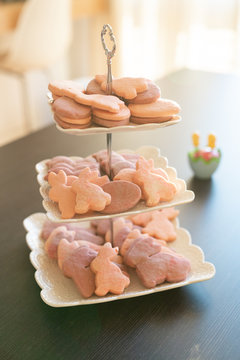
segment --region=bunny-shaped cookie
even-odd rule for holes
[[[162,176],[158,174],[152,172],[153,164],[151,160],[146,160],[142,157],[140,157],[136,165],[136,172],[133,177],[134,183],[140,186],[142,191],[143,197],[146,202],[146,205],[151,207],[157,205],[161,201],[168,201],[172,200],[176,192],[176,188],[175,184],[171,182]]]
[[[72,189],[76,194],[76,201],[75,212],[79,214],[83,214],[88,212],[89,210],[98,211],[103,210],[106,206],[110,204],[111,200],[111,196],[107,193],[106,194],[98,184],[102,185],[106,178],[99,177],[97,171],[91,171],[88,167],[81,171],[79,175],[78,180],[74,181],[72,185]]]
[[[109,292],[115,294],[119,294],[123,293],[124,289],[130,284],[129,278],[121,271],[120,267],[113,262],[114,258],[118,252],[118,248],[112,248],[111,243],[107,243],[101,247],[96,258],[92,261],[90,266],[91,270],[95,273],[95,281],[96,287],[95,294],[99,296],[105,296]]]
[[[54,173],[55,172],[50,172],[48,176],[48,181],[51,187],[50,191],[49,192],[49,198],[53,201],[57,202],[59,206],[59,209],[61,213],[62,217],[66,219],[71,218],[75,215],[75,206],[76,196],[75,194],[72,190],[71,186],[67,185],[68,183],[68,178],[64,171],[60,170],[58,174]]]

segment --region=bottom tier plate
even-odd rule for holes
[[[93,296],[90,298],[86,299],[81,296],[72,280],[64,276],[58,267],[56,261],[49,258],[44,250],[44,242],[40,236],[43,224],[47,218],[44,213],[35,213],[24,220],[23,224],[27,232],[26,241],[31,250],[30,257],[30,261],[36,270],[35,274],[35,278],[38,284],[41,288],[41,298],[47,304],[54,307],[64,307],[89,304],[93,304],[135,297],[163,291],[210,279],[215,275],[215,268],[213,264],[205,261],[203,252],[201,248],[191,243],[191,237],[188,231],[178,226],[178,221],[176,226],[177,238],[171,245],[171,247],[189,259],[191,263],[191,272],[186,280],[176,283],[168,283],[166,282],[151,289],[145,288],[140,282],[134,271],[129,271],[131,283],[122,295],[109,295],[102,297]],[[87,223],[81,223],[81,226],[87,226]]]

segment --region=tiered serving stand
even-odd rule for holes
[[[24,226],[27,231],[26,241],[31,250],[30,257],[31,262],[36,269],[35,276],[37,282],[41,288],[41,296],[44,302],[51,306],[58,307],[92,304],[145,295],[187,285],[193,283],[210,279],[214,276],[215,272],[214,265],[204,260],[204,254],[200,247],[192,244],[190,235],[188,231],[179,227],[179,222],[177,218],[174,222],[176,230],[177,238],[171,245],[171,247],[189,259],[191,263],[191,272],[186,280],[176,283],[164,283],[151,289],[145,288],[140,282],[134,271],[129,271],[131,281],[129,287],[120,295],[116,295],[110,294],[103,297],[92,296],[91,298],[86,299],[81,296],[72,280],[65,277],[58,267],[56,261],[49,258],[44,250],[44,243],[41,237],[41,232],[44,222],[48,219],[52,221],[61,223],[70,222],[81,223],[81,226],[89,226],[89,221],[95,219],[111,219],[118,216],[126,216],[183,204],[190,202],[194,199],[194,193],[186,189],[186,184],[184,180],[177,178],[177,173],[175,169],[168,166],[168,162],[166,158],[160,155],[160,150],[152,146],[144,146],[135,151],[131,150],[122,150],[118,153],[124,152],[135,153],[142,155],[147,159],[153,158],[155,167],[161,167],[166,171],[171,181],[174,182],[177,188],[177,192],[173,200],[169,202],[160,202],[158,206],[148,208],[142,200],[132,209],[123,213],[107,215],[96,212],[89,216],[83,215],[78,215],[71,219],[62,219],[57,204],[51,201],[48,196],[49,187],[48,182],[43,179],[47,173],[47,163],[48,159],[42,161],[36,165],[37,177],[40,187],[40,192],[43,198],[43,206],[47,214],[41,213],[32,214],[24,220]],[[125,126],[110,128],[106,128],[95,126],[85,129],[63,129],[57,125],[57,128],[64,133],[76,136],[81,136],[93,134],[106,134],[107,138],[107,146],[109,161],[109,167],[111,170],[112,133],[129,131],[150,130],[166,127],[177,123],[182,119],[176,116],[174,119],[163,123],[148,124],[140,125],[132,124]],[[111,94],[111,61],[116,49],[114,36],[110,25],[104,25],[101,35],[104,49],[107,56],[108,74],[108,94]],[[113,47],[111,51],[107,49],[104,39],[108,29],[110,38],[113,43]]]

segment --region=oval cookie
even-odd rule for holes
[[[123,212],[128,210],[134,207],[139,201],[141,197],[141,190],[137,185],[127,181],[121,180],[119,181],[113,181],[106,184],[102,186],[103,191],[111,195],[111,203],[107,206],[101,212],[105,214],[113,214]]]

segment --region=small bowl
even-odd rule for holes
[[[199,157],[195,157],[192,155],[196,152],[189,152],[188,155],[189,162],[190,166],[194,173],[197,178],[204,179],[209,179],[216,170],[218,168],[221,158],[221,154],[220,150],[218,150],[219,156],[217,157],[212,157],[211,159],[207,160],[200,156]]]

